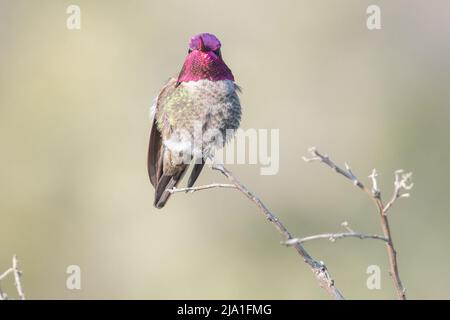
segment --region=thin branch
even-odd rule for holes
[[[404,173],[404,170],[398,170],[395,172],[394,191],[393,195],[391,199],[385,206],[383,212],[384,215],[386,215],[389,209],[390,209],[397,199],[404,197],[409,197],[410,195],[407,191],[411,190],[412,189],[414,185],[411,181],[412,177],[412,173],[411,172],[407,173]]]
[[[16,288],[18,295],[20,300],[25,300],[25,294],[24,294],[21,282],[21,278],[22,272],[19,270],[17,257],[14,254],[12,261],[12,266],[0,275],[0,281],[1,281],[6,278],[9,274],[13,274]],[[0,300],[4,300],[8,299],[8,296],[0,289]]]
[[[231,183],[234,187],[242,193],[259,208],[266,218],[277,230],[285,239],[287,241],[294,239],[294,238],[285,226],[274,213],[269,210],[266,205],[245,186],[228,170],[222,165],[218,164],[214,164],[211,169],[221,172]],[[320,286],[330,294],[334,298],[340,300],[344,299],[344,297],[341,293],[335,286],[334,282],[326,266],[323,262],[315,260],[300,243],[295,243],[291,245],[310,267]],[[193,191],[209,189],[211,188],[207,188],[198,187]],[[174,193],[181,189],[177,189],[171,191]],[[217,184],[213,184],[213,186],[217,186]]]
[[[8,269],[0,275],[0,281],[1,281],[5,278],[11,273],[15,270],[11,267]]]
[[[371,239],[380,240],[386,242],[390,240],[383,236],[377,235],[366,234],[355,232],[349,227],[347,222],[344,222],[340,225],[344,227],[348,230],[348,232],[336,233],[328,233],[315,235],[302,238],[299,239],[297,238],[289,240],[283,244],[290,246],[294,243],[304,243],[310,241],[322,239],[326,239],[332,242],[334,242],[339,239],[351,237],[355,238],[364,239]]]
[[[20,300],[25,300],[25,295],[22,288],[21,282],[21,278],[22,272],[19,270],[18,265],[18,261],[16,255],[14,255],[13,258],[13,266],[14,272],[15,284]]]
[[[387,242],[389,240],[385,237],[377,235],[373,235],[347,232],[348,233],[334,233],[322,234],[306,237],[300,239],[296,239],[299,243],[303,243],[309,241],[320,239],[327,239],[331,241],[332,242],[334,242],[339,239],[350,237],[362,239],[374,239],[381,240]]]
[[[378,184],[376,179],[377,173],[375,169],[374,169],[369,177],[372,181],[372,189],[368,188],[354,175],[349,166],[345,164],[346,168],[345,170],[336,165],[327,155],[323,155],[314,148],[310,148],[309,151],[312,157],[303,157],[304,161],[309,162],[318,161],[324,163],[338,173],[351,180],[353,184],[368,194],[377,206],[380,218],[380,222],[384,237],[388,239],[386,245],[389,261],[390,274],[392,278],[399,299],[406,300],[406,291],[401,281],[398,269],[397,255],[392,238],[391,232],[387,215],[388,211],[396,201],[398,199],[402,197],[408,197],[409,193],[405,192],[412,189],[413,185],[411,182],[412,173],[403,173],[403,170],[399,170],[395,172],[394,192],[390,201],[384,204],[381,198],[381,192],[378,188]]]
[[[11,273],[14,271],[12,267],[11,267],[8,269],[0,275],[0,282],[5,278]],[[0,300],[7,300],[8,298],[7,294],[3,292],[3,291],[0,286]]]
[[[167,191],[171,193],[171,194],[176,193],[185,192],[187,193],[191,193],[203,190],[217,188],[232,188],[236,189],[236,186],[232,184],[226,184],[214,183],[212,184],[195,187],[185,188],[178,188],[168,189]]]

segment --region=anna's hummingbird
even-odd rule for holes
[[[155,189],[155,207],[162,208],[171,194],[167,190],[176,187],[184,175],[194,158],[195,162],[187,186],[192,187],[199,175],[207,159],[212,157],[215,149],[223,147],[227,140],[239,126],[241,115],[241,108],[238,93],[241,89],[235,84],[233,74],[222,59],[220,41],[213,34],[204,33],[191,37],[188,53],[178,77],[170,79],[167,84],[163,87],[152,108],[153,119],[149,145],[148,162],[148,169],[150,180]]]

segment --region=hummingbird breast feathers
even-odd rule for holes
[[[223,147],[226,142],[232,137],[235,131],[239,127],[241,116],[241,110],[239,98],[237,93],[238,87],[233,81],[229,80],[212,81],[204,79],[198,81],[182,82],[170,94],[160,98],[156,110],[157,125],[162,135],[163,143],[168,149],[177,153],[181,152],[186,156],[201,157],[206,158],[212,156],[214,149]]]
[[[215,149],[222,148],[225,144],[234,134],[240,123],[241,115],[241,108],[238,94],[239,88],[232,80],[225,80],[213,81],[205,79],[197,81],[179,82],[173,77],[160,93],[152,110],[154,116],[150,138],[148,158],[148,169],[151,182],[155,188],[155,200],[154,204],[158,209],[164,206],[171,194],[167,190],[176,187],[186,172],[194,157],[196,160],[187,185],[190,188],[195,182],[201,171],[207,158],[212,158]]]

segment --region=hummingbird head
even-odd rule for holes
[[[178,82],[198,81],[206,79],[211,81],[228,80],[235,81],[232,73],[223,60],[221,53],[221,44],[217,37],[208,33],[202,33],[191,38],[189,45],[188,54],[178,78]]]

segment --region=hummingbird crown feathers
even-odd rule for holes
[[[223,60],[220,52],[221,44],[217,37],[208,33],[201,33],[191,38],[189,45],[189,51],[183,66],[178,78],[178,82],[184,82],[204,80],[216,81],[225,80],[235,81],[232,73]]]
[[[219,40],[215,35],[207,33],[201,33],[191,38],[189,45],[189,49],[192,50],[212,51],[216,51],[220,49],[221,45],[221,43]]]

